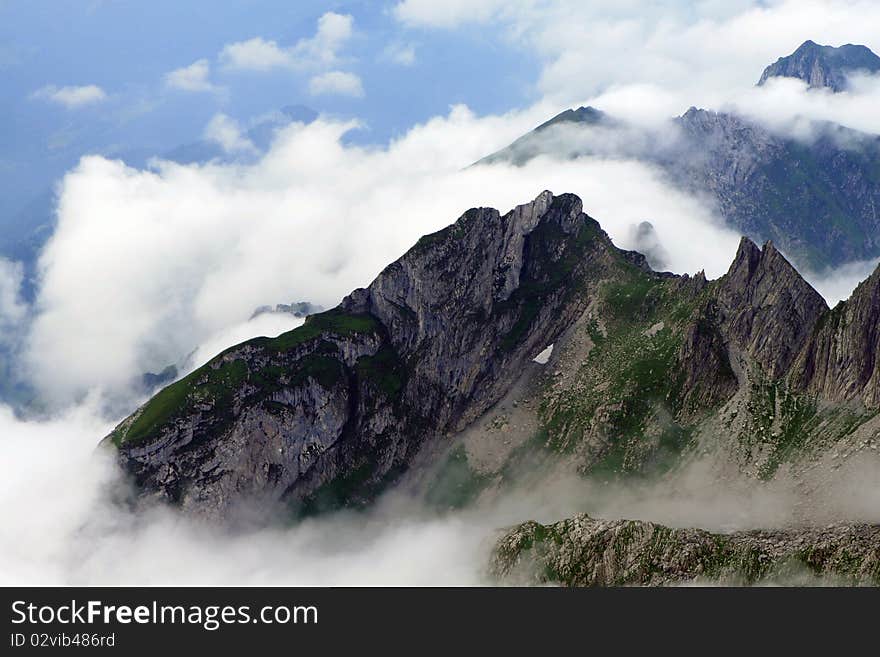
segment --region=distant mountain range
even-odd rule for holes
[[[638,159],[658,166],[676,187],[714,199],[716,209],[730,226],[757,241],[772,240],[800,266],[817,269],[880,256],[880,137],[828,123],[815,123],[808,140],[782,136],[753,121],[733,114],[692,108],[657,131],[640,131],[591,107],[565,111],[479,163],[511,162],[520,166],[539,154],[570,158],[590,154],[613,154]],[[776,76],[800,77],[812,86],[826,86],[838,91],[846,88],[847,75],[855,71],[880,71],[880,59],[864,46],[827,47],[808,41],[793,54],[766,68],[759,85]]]

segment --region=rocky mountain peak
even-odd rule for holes
[[[822,413],[815,402],[859,401],[872,408],[880,406],[880,269],[833,312],[770,241],[761,248],[744,238],[728,273],[717,281],[652,271],[640,253],[618,250],[574,195],[544,193],[504,214],[492,208],[471,208],[449,227],[424,237],[365,288],[356,289],[335,309],[310,315],[303,326],[272,339],[257,338],[227,349],[201,368],[161,391],[107,437],[141,492],[203,515],[228,518],[233,508],[246,501],[268,509],[280,502],[302,512],[366,504],[418,461],[415,455],[442,449],[443,442],[515,423],[488,419],[514,407],[523,416],[523,442],[496,444],[500,478],[509,459],[530,458],[529,449],[578,453],[583,472],[630,473],[664,472],[687,452],[703,422],[721,423],[705,434],[720,440],[762,440],[761,476],[770,476],[790,452],[780,435],[802,435],[804,413]],[[757,388],[767,384],[803,397],[780,406],[779,433],[767,433],[777,412]],[[553,366],[538,374],[532,359],[553,344]],[[521,404],[508,403],[515,391],[529,389]],[[842,433],[852,432],[853,422],[841,415]],[[497,479],[479,474],[475,490]],[[748,466],[753,472],[759,455],[751,455]]]
[[[594,125],[608,120],[608,115],[601,111],[591,106],[582,106],[575,109],[567,109],[537,127],[536,131],[542,130],[552,126],[567,123],[577,123],[581,124]]]
[[[718,296],[722,329],[734,346],[751,356],[768,376],[775,379],[785,374],[819,319],[829,309],[824,300],[800,275],[770,241],[760,248],[745,236],[741,241],[733,263],[721,281]]]
[[[808,83],[811,88],[827,87],[836,92],[845,90],[847,85],[847,76],[856,71],[865,71],[871,73],[880,71],[880,58],[864,45],[847,44],[839,47],[823,46],[808,39],[790,55],[779,59],[765,69],[758,83],[762,85],[769,79],[775,77],[791,77],[800,79]]]
[[[570,193],[556,196],[546,191],[503,215],[493,208],[472,208],[451,226],[423,238],[365,288],[355,290],[336,309],[309,316],[303,326],[273,339],[258,338],[230,348],[185,378],[164,389],[116,429],[107,440],[118,447],[120,460],[144,492],[204,515],[226,517],[240,501],[283,502],[310,510],[366,501],[406,468],[423,443],[462,430],[502,397],[536,355],[559,338],[583,313],[590,299],[583,292],[614,267],[633,267],[593,219],[583,214],[580,199]]]

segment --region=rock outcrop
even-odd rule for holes
[[[675,529],[649,522],[626,520],[598,520],[583,514],[550,525],[528,522],[513,528],[497,541],[492,558],[490,571],[499,581],[514,584],[556,583],[568,586],[663,586],[694,583],[735,585],[770,584],[814,584],[818,583],[880,585],[880,526],[857,525],[765,531],[745,531],[728,534],[715,534],[697,529]]]
[[[808,39],[790,55],[780,58],[765,69],[758,83],[759,87],[775,77],[788,77],[803,80],[812,88],[829,88],[836,92],[844,91],[847,87],[847,77],[857,71],[872,73],[880,71],[880,58],[864,45],[847,44],[839,47],[822,46]]]
[[[825,301],[798,273],[769,241],[761,250],[748,239],[743,237],[733,263],[721,281],[717,293],[720,327],[730,343],[750,356],[771,379],[777,379],[786,374],[821,316],[829,310]]]

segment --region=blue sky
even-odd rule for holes
[[[407,27],[392,16],[393,5],[376,2],[324,2],[277,0],[243,0],[236,2],[197,0],[10,0],[0,3],[0,143],[0,212],[6,221],[87,152],[124,153],[138,149],[158,153],[198,139],[212,116],[221,111],[245,125],[253,118],[289,104],[303,104],[328,115],[359,118],[365,127],[347,138],[366,143],[384,143],[416,123],[446,112],[452,103],[465,103],[481,115],[525,105],[536,96],[535,83],[540,67],[533,57],[494,34],[485,25],[465,26],[450,32]],[[258,37],[286,48],[315,35],[319,18],[329,11],[353,17],[353,32],[342,44],[332,65],[315,65],[259,71],[228,70],[217,59],[224,45]],[[359,76],[365,93],[360,97],[338,94],[312,95],[308,81],[330,69]],[[191,92],[168,87],[166,73],[206,59],[216,91]],[[105,95],[100,101],[69,108],[49,99],[47,88],[98,86]],[[413,63],[396,63],[389,52],[412,51]]]

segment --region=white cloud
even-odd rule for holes
[[[165,79],[168,86],[180,90],[192,92],[212,92],[218,90],[210,80],[210,65],[207,59],[201,59],[196,61],[188,66],[177,69],[166,74]]]
[[[438,3],[427,0],[404,0],[395,7],[394,14],[404,25],[448,29],[468,23],[491,24],[493,31],[519,50],[528,49],[543,65],[537,86],[546,99],[564,107],[612,91],[622,92],[631,85],[638,90],[662,89],[661,101],[652,109],[657,114],[679,114],[691,106],[717,108],[749,90],[759,78],[763,68],[808,39],[827,44],[862,43],[880,53],[880,38],[874,26],[880,22],[880,4],[870,0],[735,0],[728,2],[684,2],[643,3],[632,0],[599,0],[591,3],[578,0],[528,0],[512,3],[484,0]],[[641,109],[642,114],[652,112],[650,97]]]
[[[339,59],[339,51],[353,34],[353,16],[327,12],[318,19],[316,33],[312,38],[302,39],[290,47],[281,47],[277,42],[257,37],[245,41],[228,44],[223,48],[219,56],[221,63],[226,67],[232,69],[256,71],[267,71],[279,68],[304,68],[334,65]]]
[[[48,85],[31,94],[33,98],[45,100],[61,105],[69,109],[73,109],[101,102],[107,98],[107,94],[101,87],[94,85],[58,87],[54,85]]]
[[[407,25],[448,28],[456,27],[464,23],[475,22],[485,22],[494,16],[496,12],[511,4],[502,0],[445,0],[441,3],[434,0],[404,0],[394,7],[394,14],[396,18]],[[524,5],[533,4],[525,1]]]
[[[292,67],[294,63],[292,53],[279,47],[275,41],[268,41],[258,37],[243,41],[225,45],[219,56],[221,63],[228,68],[234,69],[256,71],[266,71],[276,68]]]
[[[411,66],[415,64],[416,58],[415,46],[411,44],[391,43],[382,51],[382,58],[387,61],[403,66]]]
[[[226,115],[221,113],[214,116],[205,128],[204,137],[208,140],[219,144],[227,153],[246,152],[256,152],[256,147],[247,137],[243,135],[237,121]]]
[[[353,16],[329,12],[319,17],[316,35],[311,39],[299,41],[294,48],[295,52],[304,54],[307,58],[324,65],[331,65],[337,62],[338,52],[351,37],[353,33]]]
[[[309,92],[313,95],[325,95],[330,94],[357,97],[364,97],[364,91],[361,79],[355,74],[349,72],[335,71],[331,71],[312,77],[309,82]]]
[[[22,421],[0,405],[0,540],[0,586],[80,585],[287,585],[310,586],[395,585],[485,585],[490,548],[499,529],[530,518],[547,523],[583,510],[597,517],[646,519],[674,526],[699,526],[724,532],[753,526],[774,527],[811,519],[820,524],[849,520],[877,523],[880,495],[876,483],[880,468],[877,456],[848,461],[832,474],[822,470],[796,487],[785,481],[763,484],[729,475],[721,479],[703,461],[690,466],[671,481],[611,484],[557,472],[543,483],[509,491],[467,510],[438,515],[407,495],[388,494],[366,512],[329,514],[286,527],[277,526],[230,531],[196,522],[170,509],[131,509],[113,501],[124,498],[128,487],[110,453],[95,449],[95,442],[110,431],[112,424],[100,418],[91,399],[82,405],[47,421]]]

